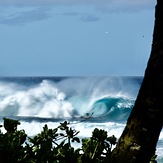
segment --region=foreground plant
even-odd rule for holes
[[[4,127],[7,133],[2,133],[0,129],[0,162],[3,163],[11,163],[9,162],[15,163],[19,162],[28,163],[103,163],[109,162],[112,151],[112,146],[116,144],[117,139],[113,136],[109,137],[107,136],[107,132],[103,130],[95,128],[90,138],[85,138],[81,141],[77,135],[80,132],[69,127],[69,123],[66,121],[60,124],[57,128],[53,129],[49,129],[46,123],[42,131],[38,134],[32,138],[27,136],[24,130],[17,130],[17,126],[20,125],[20,121],[4,118]],[[72,145],[73,142],[80,143],[82,141],[81,148],[75,149]]]

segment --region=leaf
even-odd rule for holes
[[[59,135],[64,137],[65,135],[63,133],[59,133],[61,134]]]
[[[63,146],[65,142],[65,140],[63,140],[59,145],[59,147],[63,147]]]
[[[5,128],[7,132],[15,132],[17,130],[17,126],[21,124],[20,123],[18,120],[14,120],[7,118],[3,118],[4,122],[4,128]]]
[[[80,139],[78,137],[74,137],[72,140],[72,142],[77,141],[75,142],[80,143]]]
[[[116,143],[117,139],[114,135],[112,136],[107,138],[107,142],[108,141],[113,145],[115,145],[117,142]]]

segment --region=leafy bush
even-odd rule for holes
[[[4,118],[4,127],[7,133],[2,133],[0,129],[0,163],[13,163],[17,162],[30,163],[45,163],[43,162],[50,163],[83,163],[108,162],[111,154],[112,145],[116,145],[116,140],[115,136],[108,137],[106,131],[97,129],[96,127],[92,133],[92,138],[86,138],[82,139],[82,144],[81,148],[76,149],[72,146],[72,142],[80,143],[81,140],[77,137],[78,131],[69,127],[69,123],[66,121],[60,124],[57,128],[53,129],[49,129],[47,125],[43,126],[43,131],[32,138],[27,136],[24,130],[17,130],[17,126],[20,125],[20,121]]]
[[[112,146],[115,145],[117,140],[115,136],[107,137],[107,131],[96,128],[94,130],[91,137],[82,139],[82,143],[81,148],[75,149],[72,145],[73,141],[74,142],[80,143],[81,141],[77,135],[80,132],[69,127],[69,123],[66,121],[60,124],[57,128],[53,129],[49,129],[47,125],[43,126],[43,131],[32,138],[27,136],[24,130],[17,130],[17,126],[20,125],[20,121],[4,118],[4,127],[6,131],[5,133],[0,132],[0,162],[3,163],[33,163],[104,163],[109,162],[112,151]],[[157,163],[156,159],[157,155],[154,155],[151,159],[150,163]]]

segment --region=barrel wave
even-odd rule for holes
[[[111,121],[125,121],[128,117],[133,107],[135,99],[131,99],[124,97],[105,97],[96,101],[93,105],[91,111],[95,117],[101,117],[103,119]]]
[[[139,81],[136,85],[134,80],[128,80],[121,78],[114,78],[114,79],[106,77],[101,78],[97,77],[87,78],[89,77],[55,78],[45,78],[13,78],[2,78],[0,82],[0,113],[1,117],[8,116],[30,117],[51,118],[71,118],[84,117],[88,114],[95,118],[96,117],[102,118],[104,120],[106,119],[111,121],[116,120],[126,120],[133,106],[135,97],[139,86]]]

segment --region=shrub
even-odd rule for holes
[[[115,145],[117,140],[115,136],[108,137],[107,132],[103,130],[96,128],[94,130],[91,137],[82,139],[81,148],[75,149],[72,145],[73,141],[74,142],[80,143],[81,141],[77,135],[80,132],[69,127],[69,123],[66,121],[60,124],[57,128],[53,129],[49,129],[47,125],[43,126],[43,131],[32,138],[27,136],[24,130],[17,130],[17,126],[20,125],[20,121],[4,118],[4,127],[6,131],[5,133],[0,132],[0,162],[3,163],[45,163],[104,163],[109,162],[112,151],[112,146]],[[157,155],[154,155],[151,159],[150,163],[157,163],[156,159]]]
[[[100,162],[108,162],[111,152],[112,145],[116,145],[116,139],[114,136],[108,137],[106,131],[97,129],[96,127],[92,133],[92,138],[86,138],[82,139],[82,143],[81,148],[76,149],[72,146],[72,142],[80,143],[81,141],[77,135],[80,132],[69,127],[69,123],[66,121],[60,124],[57,128],[53,129],[49,129],[47,125],[43,126],[43,131],[32,138],[27,136],[24,130],[17,130],[17,126],[20,125],[20,121],[4,118],[4,127],[7,133],[2,133],[0,129],[0,162],[3,163],[11,162],[36,163],[45,163],[43,162],[50,163],[80,163],[85,162],[83,163]]]

